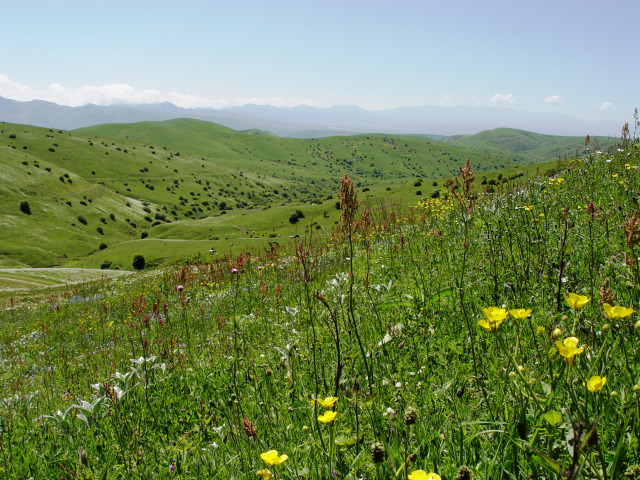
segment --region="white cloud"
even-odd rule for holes
[[[612,103],[610,102],[605,102],[600,106],[600,110],[610,110],[612,107]]]
[[[288,107],[302,105],[321,106],[319,102],[309,99],[284,98],[280,97],[260,98],[238,98],[230,100],[218,99],[209,99],[193,95],[176,92],[167,93],[152,89],[138,89],[126,84],[112,84],[97,86],[85,86],[72,88],[57,84],[52,84],[46,88],[37,89],[11,81],[6,75],[0,75],[0,96],[19,101],[28,101],[36,99],[48,101],[62,105],[73,106],[79,106],[91,103],[98,105],[129,104],[143,104],[169,102],[184,108],[218,108],[251,104],[281,106]]]
[[[491,99],[491,103],[498,106],[509,106],[514,104],[515,100],[512,94],[501,94],[499,93],[494,95]]]
[[[546,98],[545,98],[544,102],[547,103],[555,105],[559,105],[563,103],[563,99],[558,95],[553,95]]]

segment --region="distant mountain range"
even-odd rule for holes
[[[504,108],[482,107],[446,107],[432,106],[404,107],[375,111],[366,110],[356,106],[336,106],[325,108],[307,106],[283,107],[248,105],[220,109],[206,108],[185,109],[170,103],[131,105],[100,106],[91,104],[77,107],[62,106],[51,102],[36,100],[22,102],[0,97],[0,121],[67,130],[108,123],[130,123],[142,121],[160,121],[178,118],[188,118],[208,121],[241,131],[255,129],[266,130],[280,136],[305,138],[364,133],[380,133],[434,135],[472,134],[501,127],[506,127],[553,135],[582,135],[619,136],[622,125],[612,121],[586,121],[563,115],[534,113]]]

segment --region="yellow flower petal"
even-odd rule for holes
[[[288,459],[288,455],[285,454],[279,455],[277,450],[271,450],[260,455],[261,459],[266,463],[271,466],[278,465],[282,463]]]
[[[256,476],[262,477],[263,480],[271,480],[272,476],[272,473],[267,469],[261,469],[256,472]]]
[[[324,408],[331,408],[334,406],[338,399],[337,397],[327,397],[324,399],[320,398],[317,400],[320,405]]]
[[[513,318],[518,319],[523,319],[527,318],[532,311],[532,309],[511,309],[513,310],[509,310],[509,313]]]
[[[505,309],[497,307],[490,307],[483,309],[484,314],[489,322],[500,322],[504,320],[507,316],[507,312]]]
[[[603,308],[607,316],[612,319],[621,319],[626,317],[634,313],[633,309],[620,306],[612,306],[608,303],[604,303]]]
[[[423,470],[416,470],[407,476],[408,480],[441,480],[441,478],[438,474],[431,472],[432,473],[427,473]]]
[[[584,305],[590,301],[590,298],[586,296],[573,293],[563,294],[568,305],[572,308],[578,309],[583,307]]]
[[[577,348],[579,341],[576,337],[567,337],[564,341],[558,340],[554,343],[559,352],[561,356],[565,357],[570,363],[573,361],[573,357],[583,352],[584,350],[584,346]]]
[[[596,376],[592,376],[587,382],[586,384],[587,388],[590,392],[595,393],[601,390],[606,384],[606,377]]]
[[[324,412],[324,414],[319,416],[318,419],[321,423],[329,423],[335,420],[337,414],[338,413],[330,410],[328,410]]]

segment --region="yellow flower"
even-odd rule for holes
[[[478,325],[489,331],[497,330],[502,322],[507,316],[507,312],[505,309],[496,307],[490,307],[483,309],[486,319],[478,321]]]
[[[483,311],[488,321],[493,323],[497,322],[501,322],[505,319],[507,315],[507,311],[503,308],[493,307],[484,308]]]
[[[256,472],[256,476],[262,477],[263,480],[271,480],[272,476],[272,473],[267,469],[261,469]]]
[[[594,393],[599,391],[605,386],[606,382],[606,377],[594,376],[592,376],[586,383],[587,388],[590,392]]]
[[[568,305],[572,308],[576,308],[578,309],[582,307],[591,300],[587,296],[575,294],[576,293],[570,293],[568,294],[564,294],[564,297]]]
[[[283,453],[280,457],[277,450],[271,450],[260,455],[261,459],[266,463],[271,466],[278,465],[282,463],[288,459],[288,455],[284,454]]]
[[[441,478],[438,474],[434,473],[427,473],[423,470],[417,470],[412,472],[412,473],[408,475],[408,480],[441,480]]]
[[[329,423],[335,420],[337,414],[338,413],[330,410],[328,410],[324,412],[324,414],[318,417],[318,421],[322,423]]]
[[[331,408],[334,406],[338,399],[337,397],[327,397],[325,399],[319,398],[318,398],[317,402],[324,408]]]
[[[569,363],[573,363],[573,357],[583,352],[584,346],[578,348],[579,340],[575,337],[567,337],[564,341],[558,340],[555,343],[556,347],[561,355],[566,358]]]
[[[528,317],[528,316],[532,311],[532,309],[511,309],[513,310],[509,310],[509,313],[513,318],[518,319],[524,319]]]
[[[620,306],[612,306],[608,303],[604,303],[603,306],[605,312],[608,317],[612,319],[621,319],[634,313],[633,309]]]

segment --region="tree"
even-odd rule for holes
[[[296,224],[299,220],[299,218],[297,214],[296,213],[292,213],[289,217],[289,222],[292,224]]]
[[[133,256],[132,267],[137,270],[143,270],[145,267],[146,262],[144,256],[140,254],[137,254]]]
[[[32,212],[31,211],[30,205],[28,201],[22,201],[20,204],[20,209],[22,213],[29,215],[31,215]]]

